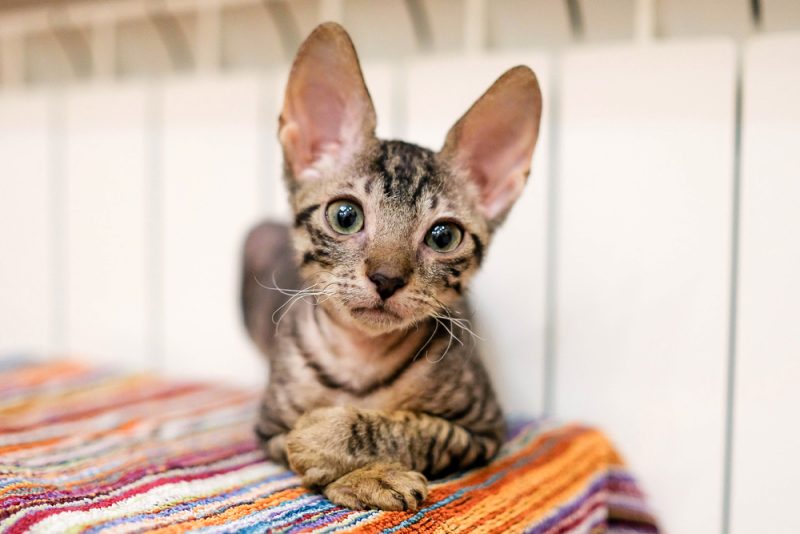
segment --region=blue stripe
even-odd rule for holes
[[[323,512],[335,506],[315,494],[305,494],[292,501],[281,503],[279,508],[271,508],[254,512],[239,519],[225,525],[227,530],[238,532],[263,532],[267,530],[272,531],[283,524],[291,522],[294,518],[314,511]],[[300,505],[291,507],[294,503]],[[286,505],[290,505],[289,510]]]
[[[251,484],[237,488],[238,489],[226,493],[218,494],[201,499],[175,505],[158,512],[145,513],[132,516],[123,517],[96,525],[84,532],[91,533],[96,533],[103,529],[123,524],[134,523],[151,519],[167,517],[171,515],[203,505],[226,500],[241,494],[245,493],[253,488],[268,482],[274,482],[295,476],[292,472],[287,471],[274,476],[259,480]],[[233,507],[239,506],[246,503],[242,501],[232,503],[228,506],[213,511],[213,515],[218,515]],[[283,491],[297,485],[279,489],[276,491]],[[262,498],[266,495],[262,495],[258,498]]]
[[[458,490],[446,498],[428,507],[422,509],[413,516],[393,527],[382,531],[386,534],[393,533],[410,526],[418,522],[429,512],[442,507],[462,497],[467,493],[478,489],[482,489],[492,485],[510,472],[520,468],[532,462],[536,456],[529,456],[520,459],[515,462],[509,467],[493,475],[488,479],[482,483],[462,488]]]

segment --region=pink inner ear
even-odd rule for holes
[[[458,153],[480,191],[482,208],[487,217],[491,219],[508,210],[521,192],[526,181],[537,133],[537,126],[525,111],[527,102],[521,102],[517,99],[507,98],[504,102],[497,99],[473,110],[465,118],[458,143]]]
[[[302,122],[302,130],[307,132],[308,156],[310,160],[305,163],[310,164],[320,159],[326,150],[331,151],[332,145],[339,145],[342,140],[346,113],[346,104],[342,97],[328,87],[315,84],[305,88],[302,101],[305,105],[298,122]]]
[[[480,207],[489,220],[499,220],[510,208],[521,192],[530,169],[530,162],[537,139],[541,110],[541,94],[535,74],[528,67],[518,66],[507,71],[486,91],[454,126],[448,134],[441,152],[444,158],[467,173],[467,178],[478,188]]]
[[[363,147],[368,137],[374,135],[375,119],[372,103],[363,80],[355,51],[347,35],[341,27],[331,22],[318,27],[301,46],[289,77],[281,119],[280,138],[295,179],[306,177],[318,177],[323,166],[344,165]]]

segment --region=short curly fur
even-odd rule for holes
[[[527,176],[538,130],[541,98],[534,74],[523,66],[505,73],[452,129],[440,153],[399,141],[379,141],[374,135],[375,115],[351,41],[340,25],[328,23],[317,28],[300,48],[290,78],[279,128],[294,219],[292,226],[264,223],[250,232],[245,244],[242,302],[248,332],[270,361],[270,374],[256,431],[269,457],[290,465],[309,487],[321,490],[332,502],[348,507],[414,511],[427,496],[427,477],[436,477],[489,460],[497,453],[504,434],[503,416],[471,338],[463,294],[487,251],[491,236],[519,194]],[[362,207],[365,227],[351,236],[335,232],[325,217],[329,204],[343,198]],[[461,228],[464,237],[454,250],[444,253],[433,250],[424,239],[431,226],[444,220]],[[401,281],[388,296],[376,290],[375,274]]]

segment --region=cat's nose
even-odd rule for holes
[[[382,300],[386,300],[392,296],[396,291],[406,285],[406,279],[401,277],[393,277],[387,276],[379,272],[376,272],[369,275],[369,279],[375,286],[378,293]]]

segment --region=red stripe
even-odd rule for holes
[[[82,419],[108,411],[150,401],[162,400],[187,394],[196,391],[204,389],[200,384],[190,384],[166,390],[144,397],[139,397],[119,402],[115,402],[106,404],[89,409],[70,413],[64,416],[52,417],[29,424],[20,426],[0,426],[0,432],[6,433],[19,432],[38,428],[45,424],[63,423]]]
[[[261,458],[250,461],[230,467],[197,474],[170,477],[153,481],[115,496],[98,501],[94,501],[83,505],[58,508],[52,508],[45,510],[38,510],[22,518],[6,532],[10,534],[22,533],[47,517],[65,512],[94,510],[107,507],[133,496],[145,493],[154,488],[176,482],[187,482],[205,479],[218,475],[227,473],[262,462]]]

